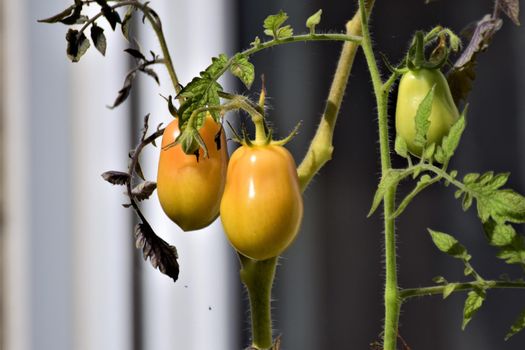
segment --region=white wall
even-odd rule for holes
[[[119,205],[125,201],[122,188],[112,187],[99,176],[104,170],[126,170],[131,122],[129,115],[129,103],[111,112],[105,106],[112,102],[123,81],[128,60],[122,51],[127,45],[118,30],[113,35],[103,19],[108,39],[107,57],[103,58],[93,47],[77,64],[70,63],[65,56],[65,26],[37,24],[36,19],[57,13],[73,1],[20,0],[3,2],[5,39],[0,43],[6,74],[0,78],[6,87],[3,109],[5,132],[2,144],[6,156],[4,184],[6,191],[5,250],[1,253],[5,278],[2,282],[6,297],[6,350],[132,349],[132,324],[133,308],[131,276],[133,262],[132,213]],[[146,212],[156,230],[180,249],[181,279],[175,284],[150,266],[149,262],[140,264],[143,275],[143,349],[231,349],[236,347],[236,328],[238,311],[234,305],[238,287],[234,258],[218,223],[201,232],[183,233],[163,217],[155,197],[146,204]],[[228,50],[225,37],[231,29],[225,15],[210,14],[226,11],[229,5],[228,0],[214,1],[175,2],[164,0],[152,4],[163,19],[181,82],[186,82],[206,66],[211,56]],[[140,115],[152,112],[152,126],[157,120],[168,121],[167,108],[157,93],[170,94],[167,75],[160,74],[164,87],[160,90],[146,78],[141,79]],[[146,175],[155,180],[157,149],[146,152],[144,163]],[[190,16],[199,16],[211,24],[208,28],[188,30]],[[142,45],[145,49],[156,44],[150,36],[145,36]]]

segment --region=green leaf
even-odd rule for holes
[[[462,202],[462,209],[463,211],[467,211],[472,205],[473,201],[473,196],[469,193],[464,193],[463,199]]]
[[[79,34],[79,30],[69,29],[66,35],[67,47],[66,52],[69,59],[73,62],[78,62],[80,59],[86,52],[90,46],[90,43],[84,33]]]
[[[472,318],[482,305],[486,297],[486,293],[482,290],[475,290],[469,292],[464,306],[463,317],[462,329],[464,330],[469,322],[470,322]]]
[[[497,255],[497,257],[503,260],[508,264],[519,264],[525,267],[525,244],[524,240],[522,236],[516,235],[513,240],[512,243],[501,248]]]
[[[415,134],[414,144],[419,147],[424,147],[426,144],[426,139],[429,127],[430,127],[430,122],[429,118],[431,114],[432,108],[433,99],[435,90],[435,84],[420,103],[417,110],[415,118],[416,136]]]
[[[405,177],[407,176],[405,172],[399,170],[393,169],[389,169],[384,175],[381,180],[375,193],[372,205],[367,217],[370,217],[380,205],[382,201],[387,190],[401,181]]]
[[[446,279],[442,276],[437,276],[433,278],[432,281],[438,284],[444,284],[448,283]]]
[[[310,33],[313,34],[315,33],[315,28],[320,22],[322,13],[322,9],[320,9],[309,17],[306,22],[306,27],[310,29]]]
[[[436,149],[436,145],[437,144],[433,143],[432,144],[424,149],[423,155],[424,159],[429,159],[427,160],[431,161],[435,153]]]
[[[474,273],[474,268],[473,270],[472,266],[468,265],[466,267],[465,265],[464,271],[464,275],[467,276],[468,276]]]
[[[196,139],[195,135],[199,133],[194,129],[196,128],[191,128],[187,127],[177,138],[175,142],[180,144],[185,154],[193,154],[197,151],[198,151],[200,146]]]
[[[205,107],[218,106],[220,103],[219,92],[223,90],[221,85],[216,81],[226,68],[228,63],[228,59],[226,55],[222,54],[217,57],[212,58],[212,64],[200,73],[200,77],[196,77],[181,90],[180,95],[187,98],[179,108],[179,113],[181,129],[184,129],[186,123],[195,109]],[[197,129],[203,124],[206,113],[204,112],[198,115],[194,125]],[[209,112],[217,122],[220,120],[220,114],[217,110]]]
[[[403,200],[392,215],[393,218],[395,218],[402,214],[408,205],[413,199],[418,194],[424,189],[433,183],[431,182],[432,178],[427,174],[423,174],[420,179],[414,188]]]
[[[512,325],[510,330],[505,337],[505,341],[509,340],[508,339],[524,329],[525,327],[525,310],[523,311],[522,311],[518,317]]]
[[[443,151],[443,155],[445,160],[449,160],[453,155],[459,144],[461,137],[466,126],[466,118],[467,108],[466,106],[461,116],[452,126],[450,130],[448,135],[444,137],[441,146]]]
[[[106,37],[105,37],[103,28],[99,27],[94,22],[91,28],[91,38],[96,48],[101,54],[105,56],[106,49],[107,45]]]
[[[470,174],[466,174],[463,178],[463,183],[466,185],[473,183],[480,177],[480,174],[478,173],[468,173]]]
[[[395,152],[399,155],[404,158],[408,158],[409,157],[408,152],[408,147],[406,142],[401,136],[397,135],[396,135],[395,144]]]
[[[503,247],[512,244],[517,234],[514,228],[510,225],[502,224],[498,224],[493,220],[489,220],[483,224],[484,230],[490,245],[497,247]]]
[[[445,155],[441,146],[442,145],[438,145],[435,152],[434,157],[435,160],[439,163],[444,164],[446,160]]]
[[[525,223],[525,197],[509,189],[504,190],[490,191],[483,191],[477,198],[477,203],[478,215],[483,223],[487,221],[491,217],[498,223],[510,222],[515,223]]]
[[[259,47],[261,43],[261,41],[259,37],[257,35],[254,40],[254,41],[251,42],[250,45],[251,46],[255,48]]]
[[[447,284],[444,289],[443,292],[443,299],[445,299],[452,294],[457,287],[457,285],[453,283],[451,284]]]
[[[287,38],[293,35],[293,30],[291,26],[287,25],[283,27],[284,22],[288,19],[288,15],[284,12],[281,9],[278,14],[268,16],[264,21],[263,27],[265,28],[264,33],[269,36],[277,40]]]
[[[465,247],[458,242],[455,238],[448,234],[428,229],[429,232],[434,243],[439,250],[455,258],[456,258],[468,261],[470,257]]]
[[[232,63],[230,67],[230,70],[233,75],[237,77],[243,82],[247,89],[251,89],[250,88],[254,80],[255,74],[255,70],[253,64],[249,61],[247,56],[242,54],[238,54],[233,57]]]

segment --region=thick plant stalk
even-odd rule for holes
[[[395,209],[395,200],[396,186],[393,186],[386,191],[384,198],[384,228],[385,250],[385,270],[386,274],[384,298],[385,310],[383,346],[383,350],[396,350],[397,346],[398,326],[401,302],[397,278],[396,246],[395,235],[395,220],[392,215]],[[383,176],[391,167],[391,162],[388,132],[388,92],[383,84],[378,68],[372,47],[371,39],[368,27],[368,15],[365,11],[361,11],[362,27],[362,34],[363,36],[362,45],[370,73],[377,105],[381,163],[381,168]],[[364,0],[359,0],[360,7],[364,5]]]
[[[303,192],[313,177],[332,156],[333,150],[332,139],[338,115],[353,64],[356,53],[360,43],[348,41],[344,43],[338,63],[330,89],[324,112],[314,137],[305,156],[297,170],[298,174],[300,187]],[[358,10],[351,20],[346,23],[346,34],[350,36],[361,36],[362,32],[362,19]],[[365,6],[369,15],[375,1],[369,0]]]
[[[271,293],[277,262],[277,257],[262,261],[258,261],[250,259],[239,254],[242,266],[240,273],[241,279],[248,291],[249,295],[251,315],[252,343],[252,348],[263,350],[270,349],[273,341],[272,336],[271,311]]]

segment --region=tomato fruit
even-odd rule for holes
[[[197,230],[206,227],[218,217],[221,197],[224,189],[228,158],[225,135],[220,125],[215,122],[209,114],[205,119],[204,123],[199,132],[208,149],[208,157],[204,157],[204,150],[200,147],[198,160],[195,155],[188,155],[184,153],[180,144],[164,149],[168,145],[174,142],[180,132],[177,119],[173,120],[165,129],[162,139],[162,146],[159,159],[157,181],[157,192],[160,203],[167,216],[185,231]],[[221,131],[220,149],[216,148],[215,137]]]
[[[455,105],[446,79],[439,69],[428,69],[422,68],[417,70],[410,70],[402,76],[399,85],[399,89],[396,110],[396,129],[397,135],[401,136],[406,142],[410,152],[415,155],[420,156],[422,151],[421,147],[415,145],[414,141],[416,134],[415,118],[419,105],[433,87],[435,85],[434,96],[432,102],[432,110],[429,118],[430,126],[427,135],[427,145],[434,143],[437,145],[441,144],[442,138],[447,135],[451,127],[459,117],[459,113]]]
[[[279,255],[292,243],[299,229],[303,213],[303,202],[298,180],[295,163],[292,156],[283,146],[270,145],[243,145],[232,154],[228,167],[225,190],[221,202],[221,220],[225,231],[230,242],[237,251],[250,258],[257,260],[265,260]]]

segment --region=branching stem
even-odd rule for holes
[[[476,289],[525,289],[525,282],[521,281],[477,281],[468,282],[448,283],[454,285],[454,292],[468,291]],[[447,285],[441,285],[437,286],[425,287],[418,288],[402,289],[400,292],[400,297],[403,301],[414,297],[429,296],[443,294],[443,293]]]
[[[129,6],[133,6],[141,10],[150,23],[158,39],[163,55],[163,62],[167,70],[173,85],[173,87],[177,95],[181,91],[181,86],[178,79],[165,38],[160,20],[151,15],[151,10],[147,5],[135,0],[130,0],[128,1],[121,1],[109,7],[113,10],[122,7]],[[101,11],[99,13],[90,18],[80,29],[78,35],[82,33],[99,18],[104,15]]]

